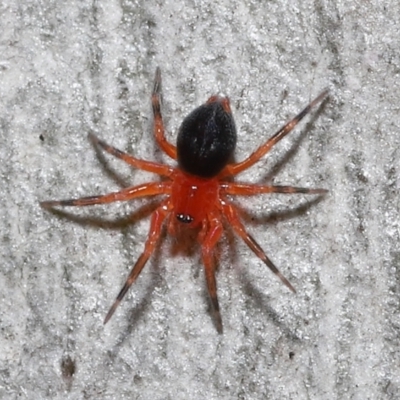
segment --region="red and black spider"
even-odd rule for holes
[[[127,188],[109,194],[66,200],[41,202],[41,207],[48,208],[59,206],[84,206],[130,200],[147,196],[163,195],[151,217],[150,229],[144,250],[130,272],[123,287],[105,318],[104,323],[109,321],[121,301],[142,270],[147,261],[154,251],[165,222],[170,234],[175,235],[182,226],[198,229],[198,240],[201,245],[206,281],[218,332],[222,333],[222,321],[219,308],[215,275],[214,249],[223,232],[223,220],[229,226],[291,291],[295,292],[294,288],[275,266],[250,234],[246,230],[240,219],[238,208],[229,200],[232,195],[248,196],[267,193],[281,193],[324,194],[328,190],[283,186],[271,186],[233,182],[232,178],[252,166],[293,129],[309,112],[313,107],[324,99],[327,94],[327,89],[317,97],[302,111],[248,157],[239,163],[231,162],[236,143],[236,130],[228,98],[216,95],[209,98],[207,102],[194,110],[183,121],[178,133],[177,146],[173,145],[166,140],[160,106],[161,82],[161,71],[157,67],[152,95],[152,105],[154,116],[154,133],[157,144],[170,157],[178,163],[176,167],[149,161],[138,159],[107,144],[92,134],[88,135],[95,144],[133,167],[160,175],[164,179]]]

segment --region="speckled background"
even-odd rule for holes
[[[9,399],[396,399],[400,390],[399,157],[400,43],[398,25],[400,9],[398,1],[343,2],[317,1],[67,1],[1,1],[0,12],[0,398]],[[86,136],[92,130],[108,142],[139,157],[169,162],[153,144],[150,96],[155,67],[162,67],[165,119],[172,142],[183,117],[215,92],[229,94],[239,133],[236,158],[240,161],[324,89],[330,87],[330,98],[256,166],[239,177],[245,181],[329,188],[326,198],[278,195],[238,200],[250,212],[246,219],[247,228],[298,290],[292,295],[241,242],[230,235],[221,241],[218,280],[224,335],[218,335],[212,322],[199,252],[196,246],[174,255],[174,242],[167,236],[107,326],[102,321],[142,248],[148,231],[148,209],[146,200],[51,213],[40,208],[38,201],[104,193],[154,178],[94,150]]]

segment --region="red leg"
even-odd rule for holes
[[[228,182],[221,185],[221,193],[223,194],[236,195],[247,196],[259,194],[270,193],[279,193],[292,194],[296,193],[307,194],[324,194],[329,191],[325,189],[318,189],[306,188],[287,186],[271,186],[259,185],[245,184],[233,182]]]
[[[159,67],[157,67],[155,76],[153,92],[152,93],[152,103],[154,118],[154,134],[157,142],[160,148],[170,157],[175,160],[177,159],[177,151],[175,146],[168,142],[165,136],[164,127],[161,111],[160,101],[161,87],[161,71]]]
[[[154,212],[151,219],[150,230],[148,238],[146,242],[144,252],[142,253],[129,274],[124,285],[106,316],[104,322],[105,325],[112,316],[125,295],[131,286],[135,281],[153,252],[160,236],[163,223],[171,209],[171,207],[167,199]]]
[[[94,134],[90,133],[89,136],[93,143],[101,148],[110,154],[124,161],[128,164],[136,168],[161,175],[166,176],[170,176],[173,172],[173,168],[166,165],[160,164],[153,162],[138,159],[111,146],[106,143],[98,138]]]
[[[169,194],[171,186],[170,182],[152,182],[124,189],[118,192],[111,193],[104,195],[86,197],[78,199],[73,199],[54,201],[45,201],[40,203],[41,206],[45,208],[49,208],[57,206],[84,206],[110,203],[118,201],[126,201],[141,197],[163,194]]]
[[[295,292],[294,287],[290,283],[283,275],[266,255],[262,249],[252,236],[247,233],[242,223],[239,218],[237,211],[233,205],[226,201],[225,205],[223,207],[224,214],[231,225],[236,234],[238,234],[248,246],[270,269],[274,273],[278,276],[281,280],[291,291]]]
[[[202,224],[202,226],[198,234],[197,239],[200,244],[203,245],[205,238],[209,229],[208,221],[206,220],[204,220]]]
[[[222,325],[222,321],[219,308],[219,304],[217,294],[217,289],[215,275],[214,248],[221,236],[223,231],[222,223],[221,223],[217,215],[212,215],[208,222],[208,230],[206,233],[202,232],[202,257],[205,269],[205,275],[209,294],[213,310],[214,320],[215,321],[218,333],[222,333],[223,329]]]
[[[236,175],[252,166],[262,157],[278,142],[294,129],[294,128],[310,111],[313,107],[324,99],[328,92],[327,89],[316,98],[304,109],[295,117],[285,125],[276,133],[264,144],[261,146],[246,159],[243,161],[238,163],[227,165],[221,173],[219,177],[231,176]]]

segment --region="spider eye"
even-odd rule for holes
[[[187,214],[177,214],[176,217],[179,222],[185,223],[187,224],[192,222],[193,221],[193,217]]]

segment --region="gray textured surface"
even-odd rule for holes
[[[72,2],[3,0],[0,5],[0,252],[0,397],[8,399],[207,399],[396,399],[400,387],[399,318],[400,273],[399,228],[399,73],[400,68],[398,23],[400,8],[398,1],[347,2],[311,1],[198,1],[186,2],[86,1]],[[96,154],[86,137],[92,129],[105,140],[140,157],[163,160],[151,137],[150,93],[155,66],[162,67],[164,83],[164,112],[172,139],[182,118],[210,95],[220,91],[230,96],[239,131],[238,160],[245,156],[328,85],[331,90],[330,100],[265,159],[241,177],[245,180],[273,179],[277,183],[330,188],[330,194],[320,202],[304,196],[267,196],[240,202],[259,218],[258,224],[247,221],[251,232],[299,291],[293,296],[240,242],[222,241],[218,283],[225,333],[218,336],[212,323],[198,252],[173,255],[168,237],[107,326],[101,323],[145,241],[149,219],[129,225],[129,215],[145,202],[66,210],[67,216],[42,211],[37,201],[102,193],[152,178],[106,157],[106,165]],[[72,378],[68,378],[68,359],[77,366]]]

